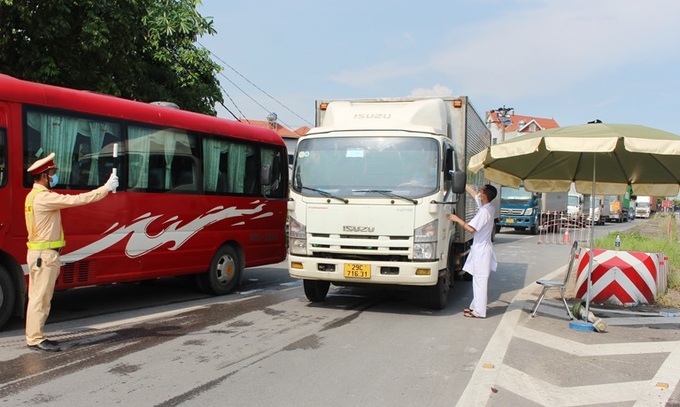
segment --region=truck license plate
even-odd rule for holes
[[[346,278],[350,278],[371,279],[371,269],[370,264],[355,264],[349,263],[351,264],[344,264],[344,275]]]
[[[509,217],[506,221],[506,223],[514,223],[514,219],[510,218]]]

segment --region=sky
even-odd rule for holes
[[[610,123],[640,124],[680,134],[680,112],[675,112],[680,95],[680,0],[627,0],[388,0],[345,0],[337,2],[298,0],[257,0],[241,1],[203,0],[197,12],[213,21],[217,35],[200,37],[198,43],[207,48],[224,69],[218,77],[224,90],[225,107],[217,107],[219,117],[264,120],[271,111],[277,114],[279,123],[291,129],[314,125],[314,100],[419,96],[467,96],[479,114],[501,107],[513,107],[515,114],[554,119],[561,127],[582,124],[595,119]]]

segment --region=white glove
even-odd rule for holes
[[[107,181],[104,186],[110,191],[115,191],[119,185],[119,181],[117,176],[113,174],[112,173],[110,177]]]

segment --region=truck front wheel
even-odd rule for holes
[[[444,273],[445,274],[439,276],[438,280],[436,285],[427,288],[427,296],[428,306],[432,309],[437,310],[441,310],[445,308],[448,300],[448,296],[450,284],[450,272],[447,268]]]
[[[309,301],[314,302],[323,302],[325,299],[329,290],[330,285],[330,281],[312,280],[308,280],[304,279],[303,282],[304,290],[305,294]]]

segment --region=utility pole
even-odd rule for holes
[[[514,108],[510,107],[506,107],[504,105],[494,110],[489,111],[488,116],[492,113],[496,113],[498,120],[496,121],[490,120],[490,116],[487,120],[487,125],[490,125],[492,123],[499,123],[501,131],[501,136],[497,142],[505,142],[505,129],[512,121],[510,117],[514,112]]]
[[[498,118],[501,128],[501,138],[500,142],[505,142],[505,130],[508,125],[512,123],[510,116],[512,114],[514,114],[514,108],[510,107],[506,107],[504,105],[496,109],[495,111],[497,114]]]

